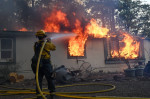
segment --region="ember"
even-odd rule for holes
[[[7,31],[6,27],[5,29],[4,27],[3,31]]]
[[[25,28],[22,28],[17,31],[29,31]]]

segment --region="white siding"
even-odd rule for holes
[[[79,68],[82,62],[80,61],[77,62],[77,60],[85,60],[85,61],[90,63],[93,68],[99,68],[96,70],[102,70],[105,72],[121,72],[128,67],[127,66],[126,64],[105,64],[104,51],[104,44],[102,39],[96,39],[94,40],[87,40],[86,45],[86,57],[88,58],[82,59],[68,59],[67,54],[67,44],[66,40],[58,40],[60,41],[55,40],[51,41],[56,45],[56,51],[52,51],[51,54],[51,56],[52,64],[56,67],[63,65],[64,65],[68,68]],[[34,43],[37,39],[33,37],[29,37],[27,38],[17,38],[16,41],[16,60],[18,64],[20,64],[21,67],[18,72],[19,74],[23,74],[25,77],[26,78],[34,78],[34,74],[32,73],[30,65],[31,63],[31,59],[33,55],[33,47]],[[150,45],[149,47],[150,41],[145,40],[144,43],[144,47],[149,53],[150,51]],[[146,63],[149,60],[147,52],[145,52]]]
[[[34,77],[34,75],[31,70],[31,64],[30,66],[31,62],[31,59],[33,55],[33,45],[35,41],[36,40],[32,37],[25,38],[21,37],[22,38],[16,38],[16,62],[20,67],[18,71],[18,74],[22,74],[26,77],[24,78],[29,78],[29,79]]]
[[[145,63],[147,63],[150,59],[150,40],[144,40],[144,50],[145,54],[144,52],[146,61]]]

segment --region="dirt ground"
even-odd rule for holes
[[[116,89],[108,92],[99,93],[89,94],[79,94],[82,96],[90,96],[95,97],[104,96],[108,96],[125,97],[145,97],[150,98],[150,80],[149,78],[141,77],[126,77],[118,75],[113,74],[102,75],[97,78],[95,76],[95,78],[93,77],[85,80],[79,81],[69,82],[65,84],[62,84],[56,83],[56,86],[61,86],[65,85],[78,84],[97,83],[111,84],[116,86]],[[82,92],[93,91],[104,90],[112,87],[108,86],[94,85],[88,85],[86,86],[77,86],[61,88],[56,88],[56,91],[59,92]],[[21,82],[16,83],[12,83],[14,84],[8,82],[1,84],[0,90],[13,90],[15,89],[11,89],[3,88],[4,86],[18,88],[30,88],[34,89],[36,84],[34,79],[29,79],[31,80],[25,80]],[[35,94],[23,94],[19,95],[15,95],[3,96],[1,94],[0,99],[19,99],[30,98],[35,97]],[[70,99],[68,98],[61,97],[57,96],[54,96],[53,99]],[[45,79],[44,79],[43,83],[43,87],[46,88],[47,88],[47,83]]]

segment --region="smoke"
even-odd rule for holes
[[[60,10],[67,14],[67,17],[70,23],[70,26],[68,30],[71,30],[73,27],[76,20],[76,19],[80,20],[81,24],[82,28],[83,27],[88,23],[91,18],[100,19],[102,15],[98,14],[95,14],[101,12],[102,8],[116,6],[109,2],[116,1],[118,0],[87,0],[85,3],[85,0],[1,0],[0,5],[0,30],[4,30],[2,29],[6,28],[6,30],[18,30],[22,28],[25,28],[30,31],[36,31],[44,28],[44,19],[48,16],[49,16],[53,9]],[[91,14],[87,14],[86,10],[92,8],[91,10]],[[105,11],[103,16],[107,16],[111,13]],[[104,7],[97,6],[100,4],[106,6]],[[78,2],[80,1],[84,2],[84,5]],[[108,20],[107,18],[104,18],[104,22]],[[62,25],[61,29],[64,30],[64,28]]]
[[[1,0],[0,3],[0,29],[5,29],[3,28],[7,29],[5,28],[10,29],[12,29],[13,25],[16,25],[17,21],[16,23],[16,16],[14,16],[12,12],[16,12],[15,4],[14,4],[13,0],[9,0],[9,2],[6,0]]]

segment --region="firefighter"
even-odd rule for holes
[[[52,76],[53,70],[53,69],[50,58],[51,58],[50,51],[52,51],[56,50],[56,46],[53,44],[52,44],[50,39],[47,39],[47,41],[43,49],[43,51],[41,55],[41,58],[39,68],[39,72],[38,76],[39,80],[39,85],[42,91],[42,83],[43,77],[44,75],[48,83],[48,88],[50,93],[55,92],[55,86],[54,81]],[[39,30],[41,31],[36,32],[35,36],[39,39],[39,41],[35,42],[34,47],[34,51],[35,53],[32,59],[32,63],[33,62],[31,65],[33,71],[36,75],[36,67],[38,56],[40,52],[40,47],[41,49],[42,45],[46,39],[46,35],[47,36],[43,30]],[[37,87],[36,88],[36,94],[39,94]]]

